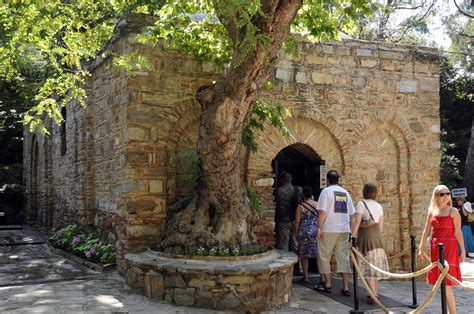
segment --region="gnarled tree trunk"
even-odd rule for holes
[[[270,43],[269,47],[265,48],[258,44],[246,57],[241,65],[230,69],[214,85],[202,86],[197,92],[196,97],[202,109],[197,148],[201,158],[201,172],[203,179],[198,188],[196,196],[187,208],[177,214],[168,221],[166,237],[162,244],[166,247],[178,245],[182,246],[205,245],[241,245],[254,242],[252,227],[254,219],[248,199],[243,189],[240,161],[243,129],[253,106],[259,87],[270,74],[284,39],[288,35],[290,26],[303,0],[262,0],[262,7],[267,17],[255,16],[254,23],[261,33],[269,37]],[[223,22],[227,29],[232,40],[237,43],[243,34],[233,24]],[[241,52],[235,43],[236,49],[234,55],[238,57]]]

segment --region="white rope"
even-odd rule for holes
[[[409,312],[414,314],[419,313],[430,303],[432,299],[435,295],[438,289],[449,270],[449,264],[445,262],[445,266],[443,269],[439,262],[435,262],[437,263],[431,263],[436,265],[441,268],[442,268],[442,270],[438,279],[432,289],[430,293],[422,304],[413,311]]]
[[[393,313],[386,308],[378,299],[368,285],[363,275],[354,253],[354,252],[373,269],[382,273],[389,276],[399,278],[409,278],[416,277],[422,274],[427,272],[431,269],[438,266],[441,270],[440,275],[436,282],[431,291],[423,303],[414,310],[408,313],[416,314],[421,312],[431,301],[442,282],[445,277],[451,278],[455,279],[453,281],[459,284],[464,287],[458,280],[452,277],[448,273],[449,269],[449,265],[445,260],[445,268],[438,261],[432,263],[423,269],[419,271],[411,273],[405,274],[396,274],[384,271],[373,265],[365,259],[365,257],[356,249],[353,246],[351,251],[349,252],[355,268],[366,290],[372,298],[382,310],[386,313]],[[469,289],[474,291],[474,287],[465,287]]]
[[[358,266],[357,260],[352,251],[350,251],[350,255],[352,260],[354,264],[354,266],[366,290],[374,301],[375,301],[380,308],[382,308],[385,313],[393,313],[387,309],[379,300],[374,294],[372,290],[368,285],[367,281],[363,275],[359,265]]]
[[[437,266],[435,265],[437,264],[430,264],[426,267],[418,271],[405,274],[391,273],[383,270],[371,264],[356,248],[352,247],[352,249],[360,259],[366,263],[373,269],[385,275],[395,278],[406,279],[419,276],[427,272],[431,269]]]
[[[474,291],[474,286],[469,286],[460,281],[456,278],[454,277],[449,274],[447,274],[448,279],[449,279],[454,282],[459,286],[462,288],[469,290]]]

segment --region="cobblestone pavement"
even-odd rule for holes
[[[0,230],[0,313],[163,313],[215,313],[215,311],[177,306],[149,299],[135,293],[128,288],[123,279],[115,272],[102,274],[77,265],[51,253],[44,242],[46,238],[41,234],[29,229],[20,230]],[[351,308],[328,297],[297,284],[293,288],[293,293],[287,305],[278,310],[267,313],[349,313]],[[380,292],[404,303],[412,303],[411,281],[382,281],[380,287]],[[458,313],[474,313],[474,292],[455,287]],[[470,259],[462,265],[463,278],[474,287],[474,259]],[[419,304],[423,301],[432,287],[417,280],[417,295]],[[423,313],[441,313],[439,292]],[[400,313],[412,311],[409,307],[391,308],[392,311]],[[372,310],[365,313],[384,313],[380,310]]]

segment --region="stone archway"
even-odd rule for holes
[[[367,117],[356,131],[351,152],[353,165],[358,165],[352,169],[351,175],[354,179],[353,184],[360,187],[356,194],[360,194],[361,187],[369,181],[377,184],[379,191],[378,200],[384,208],[384,242],[385,248],[390,255],[400,252],[410,247],[410,236],[413,225],[412,219],[413,211],[412,205],[413,199],[410,174],[411,168],[411,156],[417,153],[413,135],[408,128],[404,126],[404,122],[395,115],[387,115],[372,114]],[[407,266],[409,261],[405,258],[391,260],[391,267],[395,267],[400,264]]]
[[[246,178],[247,184],[257,192],[265,210],[257,224],[254,230],[257,237],[258,242],[263,245],[274,245],[274,240],[273,223],[274,207],[273,192],[275,181],[275,175],[272,162],[281,151],[288,147],[298,148],[301,154],[311,161],[324,161],[327,167],[338,171],[344,175],[346,167],[345,156],[348,145],[347,139],[344,136],[344,132],[330,119],[323,118],[317,121],[306,117],[295,117],[287,120],[286,123],[291,132],[291,137],[286,137],[282,136],[281,131],[269,126],[264,133],[262,132],[257,140],[259,147],[255,154],[250,154],[247,160],[246,173]]]

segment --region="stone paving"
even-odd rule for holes
[[[0,301],[0,313],[162,313],[217,313],[214,311],[178,306],[152,300],[134,293],[125,283],[124,279],[115,272],[109,273],[99,273],[75,264],[49,252],[47,245],[39,242],[46,237],[29,229],[19,230],[0,231]],[[295,283],[293,293],[287,305],[277,310],[266,313],[349,313],[351,308],[325,296]],[[382,281],[380,288],[380,292],[404,303],[411,303],[411,281]],[[474,313],[474,292],[455,287],[458,313]],[[462,265],[463,276],[467,283],[474,285],[474,259],[470,259]],[[417,285],[418,302],[422,303],[432,287],[418,280]],[[441,313],[439,292],[423,313]],[[391,308],[392,311],[401,313],[412,311],[409,307]],[[25,242],[37,243],[20,245],[18,240],[29,238]],[[365,313],[384,313],[380,310],[372,310]],[[7,245],[13,238],[15,245]]]

